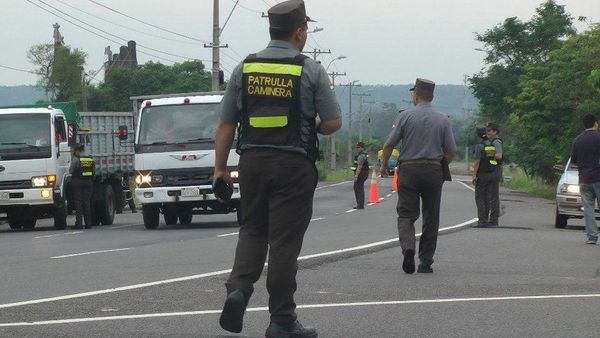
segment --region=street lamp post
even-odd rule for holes
[[[336,169],[337,160],[336,147],[336,139],[335,132],[329,136],[330,142],[330,169],[334,172]],[[335,72],[330,74],[332,78],[332,89],[335,93],[335,76],[344,76],[345,74]],[[347,58],[346,56],[341,55],[331,60],[326,67],[326,72],[331,65],[335,61]]]
[[[343,55],[339,56],[331,60],[328,64],[326,68],[326,72],[327,71],[329,67],[330,67],[332,63],[338,60],[346,59],[347,57]]]

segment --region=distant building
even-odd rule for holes
[[[125,68],[132,69],[136,68],[138,64],[137,60],[136,47],[136,42],[132,40],[129,41],[127,46],[121,46],[118,54],[113,54],[109,45],[105,49],[105,54],[108,57],[104,64],[105,79],[109,75],[112,70],[116,68]]]

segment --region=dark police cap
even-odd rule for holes
[[[303,0],[290,0],[279,3],[268,10],[268,14],[270,27],[272,29],[283,31],[290,31],[297,27],[299,27],[307,22],[315,22],[306,15],[305,5]]]
[[[84,151],[85,147],[84,144],[78,143],[74,145],[74,150]]]
[[[486,129],[492,129],[498,131],[500,131],[498,124],[497,124],[493,122],[490,122],[486,124]]]
[[[416,91],[420,93],[432,93],[434,92],[435,84],[434,82],[426,79],[418,78],[417,77],[415,84],[412,88],[408,89],[411,91]]]
[[[356,146],[358,147],[365,148],[365,144],[362,142],[357,142]]]

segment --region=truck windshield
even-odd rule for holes
[[[146,145],[155,144],[174,144],[204,142],[213,142],[219,118],[220,104],[214,103],[210,104],[193,104],[145,107],[141,112],[140,133],[138,140],[138,144]]]
[[[16,159],[43,158],[51,156],[50,127],[50,114],[31,114],[6,114],[0,115],[0,156],[3,160]]]

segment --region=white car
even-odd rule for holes
[[[556,228],[565,228],[569,218],[583,218],[583,206],[580,191],[578,170],[576,165],[571,163],[570,157],[566,165],[555,165],[554,169],[562,173],[557,185],[556,196],[555,225]],[[600,219],[600,212],[597,206],[595,209],[596,219]]]

